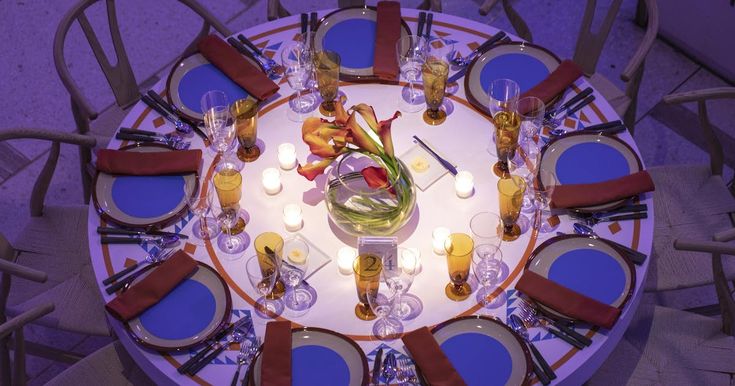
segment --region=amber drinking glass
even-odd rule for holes
[[[260,154],[260,149],[256,146],[257,134],[258,104],[257,101],[250,99],[239,99],[230,106],[230,113],[233,118],[236,134],[239,144],[237,155],[240,160],[244,162],[251,162],[256,160]]]
[[[427,110],[423,113],[423,118],[426,123],[432,125],[440,125],[445,121],[447,116],[446,111],[441,109],[445,93],[450,63],[450,55],[453,51],[453,45],[447,41],[442,39],[435,39],[427,46],[429,47],[426,59],[422,66],[422,72],[424,92],[427,106]]]
[[[498,162],[494,165],[493,170],[496,175],[500,177],[506,177],[509,173],[507,160],[514,158],[515,149],[518,144],[521,120],[518,111],[518,100],[520,93],[519,85],[515,81],[508,79],[497,79],[492,81],[488,89],[489,103],[488,108],[492,115],[495,125],[495,130],[494,137],[496,154],[498,158]]]
[[[281,279],[279,271],[282,260],[282,256],[284,243],[283,239],[279,234],[272,232],[266,232],[257,236],[254,242],[254,245],[261,269],[264,275],[271,271],[276,271],[276,280],[272,291],[265,297],[268,299],[280,299],[285,293],[286,286]]]
[[[448,270],[450,278],[450,282],[445,286],[445,293],[449,299],[456,301],[461,301],[467,299],[473,291],[467,281],[469,277],[472,260],[472,256],[474,245],[473,239],[469,235],[461,233],[454,233],[449,236],[445,243],[445,248],[447,259]]]
[[[335,108],[334,104],[338,94],[339,86],[339,78],[341,58],[336,52],[330,51],[318,51],[314,53],[313,58],[319,92],[323,100],[319,108],[321,114],[330,117],[335,115]]]
[[[244,230],[246,224],[243,218],[239,214],[240,207],[239,203],[242,195],[242,176],[239,170],[230,163],[221,162],[215,168],[215,172],[213,178],[213,182],[220,206],[224,209],[228,209],[237,213],[237,219],[223,231],[227,232],[232,235],[236,235],[240,233]]]
[[[377,316],[371,309],[368,296],[376,296],[382,270],[382,261],[379,256],[372,254],[361,254],[353,261],[353,268],[358,298],[358,303],[355,307],[355,313],[357,317],[363,320],[374,320]]]
[[[515,241],[521,234],[520,226],[516,222],[520,214],[524,194],[526,189],[526,185],[525,181],[521,176],[511,175],[507,178],[503,178],[498,181],[500,215],[503,225],[503,241]]]

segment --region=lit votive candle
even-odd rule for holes
[[[455,190],[458,197],[462,198],[466,198],[471,196],[474,190],[474,177],[470,172],[466,171],[459,171],[455,177]]]
[[[346,247],[341,247],[338,252],[338,267],[340,272],[344,275],[349,275],[353,273],[353,262],[357,256],[357,252],[354,248]]]
[[[302,228],[303,220],[302,210],[299,205],[295,204],[289,204],[284,207],[283,212],[283,219],[285,226],[288,231],[296,231]]]
[[[262,176],[262,184],[266,193],[270,195],[273,195],[279,192],[281,189],[280,172],[275,168],[268,168],[263,171]]]
[[[402,270],[407,274],[418,274],[421,270],[421,266],[420,251],[416,248],[407,248],[401,252],[400,262]]]
[[[296,164],[296,157],[295,146],[290,143],[283,143],[278,146],[278,159],[281,169],[285,170],[289,170],[294,168]]]
[[[445,227],[438,227],[433,230],[432,236],[432,244],[434,252],[439,255],[445,255],[445,242],[451,233],[449,229]]]

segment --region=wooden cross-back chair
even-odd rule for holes
[[[280,0],[267,0],[267,17],[269,21],[275,20],[279,18],[290,16],[292,13],[282,5]],[[423,0],[421,4],[416,8],[424,10],[430,10],[434,12],[442,12],[442,0]],[[338,8],[343,8],[355,6],[364,6],[367,2],[364,0],[338,0],[337,3]]]
[[[139,100],[139,91],[137,82],[125,48],[119,26],[115,0],[82,0],[67,12],[58,25],[53,44],[53,53],[55,66],[61,80],[71,97],[71,107],[78,133],[85,134],[90,132],[90,123],[99,118],[100,112],[90,102],[82,92],[72,76],[66,61],[64,50],[67,35],[72,25],[77,22],[90,46],[95,57],[109,84],[117,105],[125,111]],[[198,40],[209,34],[211,27],[224,36],[228,36],[233,33],[196,0],[177,0],[203,19],[200,31],[184,51],[183,56],[194,52]],[[107,56],[93,27],[85,13],[91,5],[105,2],[108,28],[115,54],[114,60]],[[89,165],[92,159],[91,149],[80,149],[80,158],[84,198],[85,202],[89,200],[92,175]]]
[[[607,39],[621,7],[622,0],[612,0],[606,14],[598,26],[593,25],[595,17],[597,0],[587,0],[576,43],[573,59],[580,66],[590,82],[598,92],[600,92],[622,118],[628,129],[633,133],[635,126],[638,95],[644,70],[645,60],[652,47],[657,35],[659,27],[659,15],[656,0],[645,0],[645,7],[648,20],[645,33],[635,52],[628,62],[620,76],[621,80],[625,82],[625,90],[621,90],[609,80],[595,70]],[[502,0],[503,7],[511,24],[520,37],[529,42],[533,41],[532,33],[528,25],[514,7],[514,2],[507,0]],[[480,8],[480,14],[485,14],[500,0],[486,0]]]

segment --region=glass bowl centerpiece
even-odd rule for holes
[[[415,208],[416,198],[415,186],[408,168],[395,156],[391,136],[391,122],[401,115],[397,111],[390,119],[378,121],[371,106],[364,104],[355,105],[346,111],[341,103],[335,103],[336,115],[333,121],[307,117],[302,126],[302,138],[309,147],[312,154],[322,159],[298,167],[298,173],[310,180],[321,174],[336,161],[329,172],[325,189],[325,200],[330,218],[340,229],[354,236],[374,235],[379,236],[392,235],[408,222]],[[358,121],[359,115],[371,131],[364,129]]]

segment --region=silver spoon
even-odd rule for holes
[[[594,231],[590,226],[580,223],[574,223],[573,226],[574,232],[578,234],[596,239],[601,239],[605,241],[613,244],[624,252],[630,260],[636,264],[642,264],[645,260],[647,256],[641,252],[611,240],[600,238]]]
[[[396,377],[397,365],[395,356],[391,351],[387,356],[383,365],[383,371],[381,375],[384,379],[387,385],[390,385],[391,380]]]

